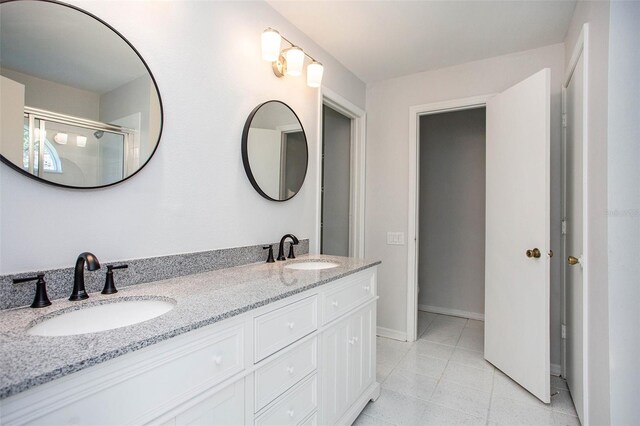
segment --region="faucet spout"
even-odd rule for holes
[[[85,263],[89,271],[100,269],[100,264],[96,256],[89,252],[84,252],[79,255],[76,262],[74,276],[74,285],[72,293],[69,300],[74,301],[86,299],[89,297],[85,290],[84,273]]]
[[[279,250],[277,260],[286,260],[286,258],[284,254],[284,244],[286,239],[289,238],[292,240],[292,245],[297,245],[299,242],[298,238],[295,235],[291,234],[287,234],[282,237],[282,238],[279,245]]]

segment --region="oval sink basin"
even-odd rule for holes
[[[338,264],[330,262],[307,261],[309,262],[304,262],[294,263],[284,266],[288,269],[303,270],[317,270],[328,269],[333,268],[339,266]]]
[[[31,335],[46,336],[66,336],[104,331],[135,324],[155,318],[168,312],[174,308],[174,304],[161,300],[124,300],[121,301],[91,306],[57,315],[35,325],[26,332]]]

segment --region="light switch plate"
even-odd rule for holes
[[[387,232],[387,244],[390,245],[404,245],[404,233],[402,232]]]

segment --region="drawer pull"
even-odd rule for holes
[[[337,308],[338,306],[339,305],[337,300],[334,300],[332,303],[333,306]]]
[[[353,338],[349,339],[348,343],[352,345],[358,342],[359,340],[359,338],[357,337],[351,337]]]
[[[292,418],[294,417],[294,413],[295,414],[293,409],[289,409],[287,412],[287,414],[290,415],[288,416]]]
[[[370,290],[370,286],[366,285],[367,286],[363,286],[363,290],[367,292],[371,291]]]
[[[216,365],[221,365],[222,361],[222,357],[223,356],[217,355],[213,357],[213,360]]]
[[[289,322],[288,321],[287,326],[290,330],[293,330],[295,325],[294,322]]]
[[[286,367],[288,368],[286,369],[288,373],[292,375],[294,372],[294,367],[292,366],[288,366],[290,367]]]

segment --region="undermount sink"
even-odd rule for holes
[[[318,270],[334,268],[338,266],[338,264],[330,262],[310,261],[305,261],[307,262],[302,262],[289,264],[284,267],[288,269],[303,270]]]
[[[123,300],[116,302],[94,305],[56,315],[37,324],[27,330],[27,334],[42,336],[66,336],[104,331],[135,324],[155,318],[168,312],[174,308],[174,304],[164,300]]]

